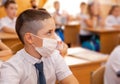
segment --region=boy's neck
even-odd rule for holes
[[[13,17],[7,16],[12,20],[14,20],[15,17]]]
[[[24,48],[27,53],[32,56],[38,59],[41,59],[42,56],[37,52],[33,46],[31,46],[27,47],[29,46],[25,46],[25,48]]]

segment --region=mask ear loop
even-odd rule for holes
[[[44,39],[40,37],[31,33],[32,36],[36,38],[40,38],[38,39],[42,40]],[[34,45],[34,42],[32,45],[34,47],[38,47]]]
[[[31,45],[40,56],[42,57],[42,56],[36,49],[37,47],[33,44],[31,44]]]

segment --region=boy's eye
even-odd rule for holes
[[[46,33],[48,34],[46,35],[51,35],[52,33],[52,31],[50,31]]]

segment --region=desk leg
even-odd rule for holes
[[[110,54],[117,45],[119,45],[119,38],[118,40],[119,36],[118,38],[119,34],[120,33],[106,33],[108,34],[104,33],[99,35],[100,37],[100,48],[101,46],[100,51],[101,53]]]

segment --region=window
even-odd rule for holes
[[[85,2],[88,3],[88,0],[58,0],[60,3],[60,8],[61,12],[64,11],[65,11],[72,15],[76,15],[79,11],[80,13],[80,7],[79,6],[81,2]],[[48,9],[48,11],[52,13],[54,10],[53,5],[54,1],[57,1],[55,0],[48,0],[44,7],[44,8]],[[90,1],[91,0],[89,0],[89,1]]]

